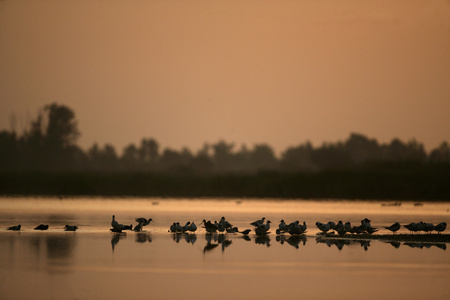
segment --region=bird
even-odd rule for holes
[[[444,231],[445,231],[447,223],[446,225],[446,222],[442,222],[434,226],[434,230],[438,232],[438,234],[439,234]]]
[[[335,224],[334,222],[328,221],[330,222],[323,224],[325,223],[317,222],[316,221],[316,225],[319,230],[322,231],[323,234],[325,234],[330,230],[334,228]]]
[[[230,227],[232,228],[227,228],[226,231],[228,233],[234,233],[239,232],[238,227]]]
[[[196,233],[195,232],[197,229],[197,227],[195,223],[193,221],[190,225],[188,230],[192,233]]]
[[[190,227],[190,223],[192,222],[188,221],[185,225],[181,227],[183,229],[181,230],[184,234],[184,232],[188,231]]]
[[[228,229],[234,226],[229,222],[226,219],[225,221],[225,217],[222,217],[220,221],[219,220],[219,225],[220,225],[224,227],[226,228],[224,229]]]
[[[251,229],[247,229],[243,231],[239,231],[237,232],[245,235],[248,235],[251,231]]]
[[[141,223],[137,223],[139,224],[135,226],[133,230],[133,231],[138,232],[142,231],[143,224]]]
[[[266,235],[268,232],[270,228],[270,224],[271,222],[270,220],[265,223],[267,224],[263,224],[255,228],[255,231],[256,235],[261,236]]]
[[[49,227],[49,225],[40,224],[39,226],[38,224],[38,226],[33,229],[35,230],[47,230]]]
[[[133,230],[133,228],[132,224],[128,225],[119,224],[122,230]]]
[[[18,231],[20,231],[21,227],[20,223],[19,225],[8,227],[7,230]]]
[[[262,217],[262,219],[254,221],[255,222],[253,222],[249,224],[255,227],[257,227],[264,224],[265,217]]]
[[[350,232],[352,231],[352,227],[350,222],[346,222],[344,225],[344,228],[346,232]]]
[[[216,232],[218,228],[218,226],[212,223],[208,220],[207,222],[204,218],[203,220],[200,224],[204,223],[204,227],[208,234],[209,233]]]
[[[111,226],[114,228],[112,229],[121,230],[120,225],[115,219],[115,215],[113,215],[112,217]]]
[[[425,232],[426,233],[430,233],[434,230],[435,226],[431,223],[424,223],[423,225],[423,229]]]
[[[279,231],[282,232],[287,230],[287,225],[283,219],[280,221],[280,223],[278,227]]]
[[[182,225],[178,222],[177,221],[175,225],[176,225],[175,229],[176,227],[176,232],[182,232],[183,230],[183,226],[180,226]]]
[[[78,226],[74,225],[65,225],[64,230],[67,231],[76,231],[78,228]]]
[[[420,230],[421,232],[423,226],[423,222],[422,221],[418,223],[411,223],[406,225],[402,225],[410,231],[410,233],[415,232],[419,232],[420,234]]]
[[[152,218],[147,219],[142,217],[138,218],[137,218],[134,220],[140,224],[142,224],[142,226],[146,226],[150,224],[150,222],[154,221],[152,219]]]
[[[338,223],[338,224],[335,225],[334,230],[340,235],[344,235],[346,233],[345,228],[345,227],[344,223],[340,220]]]
[[[393,232],[393,234],[401,228],[401,226],[399,222],[396,222],[390,226],[386,227],[386,225],[384,228]]]
[[[176,224],[174,221],[173,223],[170,227],[169,231],[173,233],[176,232]]]

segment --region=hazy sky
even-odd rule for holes
[[[125,1],[121,0],[29,0],[15,1],[0,1],[0,129],[11,130],[11,114],[19,118],[18,129],[23,129],[44,105],[54,102],[67,105],[75,111],[82,135],[78,144],[86,149],[95,142],[113,144],[119,152],[130,143],[138,144],[143,137],[154,137],[163,148],[180,149],[185,145],[195,152],[206,142],[214,143],[221,139],[239,144],[269,143],[278,151],[310,140],[314,145],[346,139],[351,132],[362,133],[381,142],[388,142],[396,137],[406,141],[412,138],[424,143],[428,150],[450,139],[450,1],[446,0],[276,0],[228,0],[224,1],[142,0]]]

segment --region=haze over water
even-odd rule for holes
[[[0,294],[3,299],[115,299],[149,297],[155,299],[270,299],[274,298],[337,299],[424,299],[446,299],[450,294],[450,253],[446,244],[414,244],[400,243],[398,248],[381,241],[348,240],[343,244],[326,243],[316,238],[317,230],[314,225],[315,221],[342,220],[356,225],[365,217],[371,218],[374,227],[388,226],[396,220],[404,224],[421,220],[434,223],[450,220],[449,203],[426,203],[417,207],[411,202],[404,202],[399,206],[382,206],[393,202],[323,201],[290,201],[243,199],[198,199],[194,200],[158,199],[133,199],[83,198],[64,199],[48,198],[1,198],[0,203],[0,265]],[[223,216],[240,229],[251,228],[249,223],[264,216],[274,223],[268,238],[258,239],[252,232],[247,240],[239,234],[214,235],[209,239],[202,227],[193,235],[173,234],[166,231],[172,222],[195,221],[198,225],[203,218],[217,220]],[[307,221],[308,231],[305,238],[276,237],[275,230],[281,217],[288,222],[296,220]],[[136,224],[135,217],[151,217],[155,220],[140,233],[113,234],[109,231],[112,213],[123,224]],[[50,224],[50,229],[44,232],[31,230],[40,223]],[[80,226],[77,232],[64,232],[62,228],[67,224]],[[20,232],[5,231],[5,227],[19,224],[23,226]],[[403,227],[399,233],[408,233]],[[379,229],[381,234],[389,232]]]

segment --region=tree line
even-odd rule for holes
[[[352,133],[346,140],[333,143],[325,143],[317,148],[308,142],[287,148],[278,158],[269,144],[257,144],[250,148],[244,145],[237,148],[235,144],[223,140],[212,144],[206,144],[196,153],[185,147],[178,151],[170,148],[163,149],[154,138],[143,138],[138,145],[132,144],[125,147],[120,155],[111,144],[100,145],[95,144],[85,151],[76,144],[80,134],[74,111],[67,106],[53,103],[44,107],[23,133],[4,130],[0,132],[0,171],[90,171],[113,172],[145,172],[179,174],[234,174],[238,173],[253,174],[263,171],[316,173],[328,170],[351,170],[395,163],[400,164],[435,164],[446,165],[450,164],[450,147],[445,140],[440,146],[427,153],[423,145],[415,140],[404,142],[396,138],[389,143],[382,144],[360,133]]]

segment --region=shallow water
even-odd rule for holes
[[[450,299],[450,250],[447,244],[391,244],[379,241],[349,240],[335,244],[322,242],[316,238],[317,230],[313,224],[317,221],[349,221],[356,225],[367,216],[375,227],[387,226],[398,220],[403,224],[420,221],[436,223],[450,220],[450,203],[426,203],[420,207],[407,202],[399,206],[391,206],[381,202],[285,201],[238,199],[226,200],[110,199],[91,198],[77,199],[53,199],[1,198],[0,204],[0,299],[116,299],[147,297],[154,299],[257,299],[285,298],[322,299],[392,299]],[[250,228],[249,223],[264,216],[275,223],[267,238],[257,239],[253,233],[245,240],[241,234],[207,235],[201,227],[195,235],[167,233],[168,228],[172,222],[195,221],[197,225],[203,219],[217,220],[223,216],[241,229]],[[155,222],[145,228],[145,232],[116,234],[109,231],[112,213],[123,224],[135,224],[134,217],[152,217]],[[306,237],[297,239],[287,236],[277,236],[274,232],[281,217],[288,222],[296,220],[305,221],[309,225]],[[62,228],[67,224],[80,226],[77,232],[64,232]],[[50,224],[49,231],[33,231],[39,223]],[[21,232],[6,231],[5,227],[22,224]],[[407,233],[406,229],[401,229],[400,233]]]

